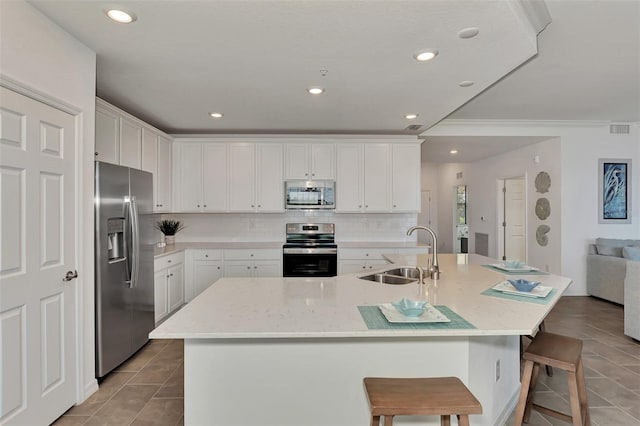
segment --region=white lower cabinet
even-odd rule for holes
[[[214,250],[192,250],[189,257],[192,259],[192,281],[190,286],[191,290],[188,299],[189,301],[201,293],[223,276],[223,271],[222,254],[221,250]]]
[[[378,269],[390,264],[383,256],[383,254],[394,254],[406,256],[415,256],[421,254],[427,254],[430,250],[426,247],[423,246],[419,247],[400,247],[378,248],[349,248],[339,249],[338,254],[338,274],[344,274],[362,272]]]
[[[224,261],[224,277],[282,277],[281,249],[258,249],[254,250],[248,249],[230,249],[224,251],[223,255]]]
[[[158,322],[179,308],[185,303],[184,290],[184,253],[181,252],[161,257],[155,259],[154,266],[154,290],[155,312],[155,321]]]

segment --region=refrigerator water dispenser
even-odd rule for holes
[[[109,218],[107,221],[107,235],[108,239],[107,243],[108,255],[108,260],[111,261],[120,260],[124,259],[125,254],[124,243],[124,235],[125,219],[121,217],[116,218]]]

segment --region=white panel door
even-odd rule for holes
[[[253,263],[249,260],[224,260],[224,277],[253,277]]]
[[[172,207],[172,147],[171,140],[162,136],[158,136],[157,141],[157,178],[153,181],[158,184],[155,193],[157,194],[156,203],[156,211],[171,211]]]
[[[519,178],[505,180],[505,220],[506,224],[505,231],[505,253],[506,259],[526,261],[525,203],[525,190],[524,179]]]
[[[168,312],[172,312],[184,304],[184,264],[178,264],[180,265],[175,265],[167,269],[168,280],[167,283],[167,290]]]
[[[129,167],[140,169],[141,167],[141,149],[142,127],[136,123],[124,117],[121,117],[120,122],[120,164]]]
[[[156,271],[154,275],[154,290],[155,322],[157,323],[165,317],[168,313],[167,289],[169,276],[166,268],[159,271]]]
[[[308,145],[306,144],[287,143],[285,146],[285,178],[289,180],[294,179],[301,179],[305,180],[310,179],[309,172],[309,152]]]
[[[336,149],[337,153],[336,158],[337,167],[336,196],[336,212],[361,212],[363,209],[363,144],[339,144]]]
[[[418,212],[420,209],[420,161],[421,156],[419,144],[394,144],[392,147],[392,210],[395,212]]]
[[[179,160],[177,165],[178,183],[176,190],[177,206],[177,210],[188,211],[197,211],[202,209],[203,200],[202,189],[203,176],[202,165],[202,144],[198,143],[184,143],[177,146],[177,156]]]
[[[335,179],[335,146],[332,144],[313,144],[311,147],[311,179]]]
[[[49,424],[75,403],[76,377],[76,280],[62,281],[67,272],[76,270],[75,117],[4,88],[0,88],[0,340],[2,351],[0,362],[0,424]]]
[[[203,209],[207,211],[227,211],[228,207],[227,186],[227,144],[203,144],[203,190],[204,194]]]
[[[390,212],[390,169],[389,165],[390,149],[389,144],[365,144],[364,151],[364,162],[365,166],[364,183],[364,194],[365,212]]]

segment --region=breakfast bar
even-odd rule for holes
[[[362,274],[352,274],[329,278],[222,278],[151,333],[151,339],[174,338],[184,339],[185,425],[355,426],[369,424],[369,412],[362,384],[362,377],[459,377],[481,402],[484,414],[471,417],[472,424],[485,425],[502,424],[516,405],[519,388],[519,335],[532,335],[572,281],[568,278],[537,271],[520,275],[487,266],[498,261],[473,254],[440,254],[441,279],[398,285],[383,284],[361,279]],[[448,318],[451,322],[425,323],[389,323],[375,316],[380,314],[379,305],[403,299],[427,300]],[[546,297],[537,298],[492,291],[492,287],[510,278],[527,278],[551,289]],[[396,265],[427,266],[427,255],[403,257],[391,254],[386,257]],[[394,424],[414,424],[415,418],[394,418]],[[440,424],[437,416],[419,419],[428,424]]]

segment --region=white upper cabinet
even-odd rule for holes
[[[119,117],[117,113],[97,103],[96,107],[95,130],[95,160],[116,164],[119,164],[119,142],[120,130]]]
[[[336,212],[362,212],[364,207],[363,200],[363,167],[364,163],[363,154],[363,144],[348,143],[336,145],[336,162],[337,166],[336,187]]]
[[[248,143],[233,143],[229,145],[229,182],[228,186],[229,192],[229,207],[230,211],[254,211],[256,208],[256,203],[255,190],[256,186],[255,155],[255,145]]]
[[[170,139],[160,135],[157,136],[157,175],[154,175],[154,192],[156,195],[156,211],[162,212],[172,210],[172,143]]]
[[[142,126],[134,121],[126,117],[120,117],[120,164],[132,168],[141,169],[141,154],[142,132]]]
[[[375,212],[390,212],[390,158],[391,148],[389,144],[383,143],[364,144],[364,211],[372,213]]]
[[[287,143],[285,146],[285,178],[289,180],[294,179],[308,180],[327,179],[335,179],[335,145],[331,143]]]
[[[283,144],[258,144],[256,152],[256,210],[259,212],[284,212],[283,148]]]
[[[421,158],[420,145],[414,144],[393,144],[392,149],[392,211],[397,212],[418,212],[420,209],[420,176]]]
[[[175,176],[176,182],[175,189],[176,211],[198,211],[202,212],[209,211],[227,211],[227,148],[225,144],[209,144],[193,142],[175,144]]]

